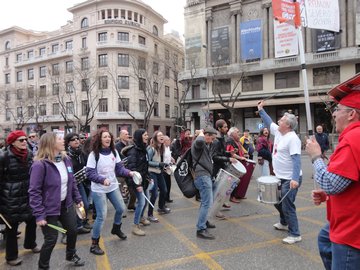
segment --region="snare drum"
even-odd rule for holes
[[[257,179],[258,187],[258,201],[267,204],[275,204],[279,203],[281,196],[281,180],[277,178],[274,176],[262,176]]]
[[[226,170],[227,172],[233,175],[238,178],[242,177],[247,171],[243,164],[241,162],[237,161],[238,162],[232,163],[226,168]]]

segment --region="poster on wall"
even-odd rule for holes
[[[287,23],[280,23],[279,21],[275,20],[274,21],[274,30],[275,52],[275,58],[285,57],[289,56],[298,55],[298,42],[296,29],[294,25],[295,24]]]
[[[220,27],[212,30],[211,35],[211,62],[212,66],[217,66],[226,65],[230,64],[230,60],[229,35],[229,30],[228,26],[224,26],[226,27]]]
[[[247,62],[260,60],[262,57],[262,35],[261,20],[253,20],[249,21],[240,23],[240,36],[241,56],[241,60]]]
[[[185,48],[187,59],[187,61],[189,61],[190,66],[188,66],[188,68],[193,67],[191,66],[198,67],[199,65],[199,59],[201,51],[202,45],[201,36],[200,35],[191,37],[185,39]]]
[[[312,49],[316,52],[319,52],[332,51],[340,48],[340,33],[326,30],[315,29],[312,31],[313,39],[313,44],[314,48]]]

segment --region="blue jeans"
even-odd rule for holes
[[[360,250],[347,245],[339,244],[334,243],[330,241],[329,234],[329,222],[321,229],[318,238],[318,246],[321,258],[323,262],[324,266],[326,270],[338,270],[342,269],[347,270],[353,270],[360,269]]]
[[[299,182],[299,187],[295,189],[292,189],[289,193],[280,204],[275,204],[275,208],[279,211],[280,215],[280,223],[283,225],[288,225],[289,231],[289,236],[293,236],[295,237],[300,236],[300,234],[297,216],[296,211],[295,201],[298,190],[298,189],[301,185],[302,177],[300,177]],[[281,180],[281,197],[283,198],[290,188],[290,181],[288,180]]]
[[[108,193],[104,193],[92,192],[93,201],[95,206],[97,215],[93,227],[92,238],[98,239],[100,236],[101,230],[107,215],[107,200],[108,198],[115,209],[114,221],[113,223],[118,225],[122,223],[122,216],[124,209],[125,204],[121,195],[119,188],[118,188],[113,191]]]
[[[152,189],[150,191],[151,196],[150,199],[151,203],[155,206],[155,202],[158,196],[158,188],[160,191],[158,205],[161,210],[165,207],[165,200],[167,192],[167,190],[165,180],[162,173],[158,174],[153,172],[150,172],[150,176],[154,181],[154,185]],[[149,206],[148,212],[148,216],[152,216],[153,214],[153,208]]]
[[[145,193],[141,192],[138,192],[135,188],[136,199],[137,197],[137,202],[135,210],[134,219],[134,224],[138,225],[140,222],[140,220],[143,215],[143,210],[145,207],[145,199],[143,194]]]
[[[209,176],[203,175],[205,176],[200,176],[196,177],[194,183],[196,188],[199,190],[201,199],[201,204],[200,204],[198,220],[196,227],[197,227],[197,230],[202,230],[207,228],[206,223],[208,217],[208,212],[213,202],[213,187],[212,180],[211,176]]]
[[[89,208],[89,204],[87,196],[84,185],[84,183],[79,183],[81,184],[77,185],[78,189],[82,199],[84,206],[84,207],[86,214],[87,215]],[[82,220],[78,217],[77,218],[77,228],[79,229],[83,227],[84,223],[86,223],[88,219]]]

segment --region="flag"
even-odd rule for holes
[[[294,21],[295,26],[298,27],[301,25],[300,10],[300,6],[298,2],[294,2],[291,0],[272,0],[273,14],[274,18],[280,22],[281,23],[290,21]]]
[[[339,32],[340,28],[340,23],[339,4],[338,0],[305,0],[305,7],[307,22],[307,27],[311,28],[328,30],[330,31]]]

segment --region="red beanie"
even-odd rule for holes
[[[357,109],[360,109],[360,91],[358,90],[356,90],[349,93],[349,94],[342,98],[339,102],[339,104],[349,107]]]
[[[20,130],[15,130],[17,131],[12,131],[8,136],[6,140],[7,144],[9,145],[16,141],[16,139],[22,136],[23,136],[27,137],[26,133],[24,131]]]

